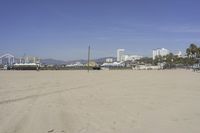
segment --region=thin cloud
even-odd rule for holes
[[[168,26],[164,27],[160,27],[159,29],[162,31],[168,32],[181,33],[200,33],[200,27],[196,27],[184,26],[179,26],[173,27],[175,26],[171,27],[166,27]]]

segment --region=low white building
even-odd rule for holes
[[[112,63],[104,63],[100,66],[103,67],[123,67],[125,65],[121,62],[114,62]]]
[[[177,57],[182,57],[182,52],[180,51],[175,51],[174,55],[179,56]]]
[[[165,56],[169,54],[171,52],[169,50],[164,48],[159,48],[161,49],[154,49],[153,52],[153,60],[155,60],[156,56]]]
[[[159,70],[163,69],[163,66],[159,65],[154,66],[152,65],[138,65],[134,67],[131,68],[134,70]]]
[[[84,66],[82,63],[78,62],[74,63],[76,64],[65,65],[68,67],[79,67]]]
[[[122,61],[133,61],[138,60],[142,58],[142,56],[136,55],[124,55],[122,59]]]
[[[106,61],[108,63],[112,63],[113,62],[113,58],[107,58]]]
[[[122,61],[126,61],[130,60],[130,59],[129,55],[125,55],[122,57]]]

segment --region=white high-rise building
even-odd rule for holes
[[[117,49],[117,61],[119,62],[123,61],[123,60],[125,49]]]
[[[159,49],[157,49],[153,50],[153,60],[155,60],[156,56],[164,56],[169,54],[171,52],[167,49],[163,48]]]

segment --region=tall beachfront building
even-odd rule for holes
[[[154,49],[153,52],[153,60],[155,60],[156,56],[164,56],[170,53],[171,52],[167,49],[163,48],[159,49]]]
[[[125,49],[117,49],[117,61],[119,62],[123,61],[123,60]]]

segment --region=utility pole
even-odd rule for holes
[[[90,65],[89,67],[90,59],[90,44],[88,47],[88,73],[89,71],[90,67],[89,69]]]

